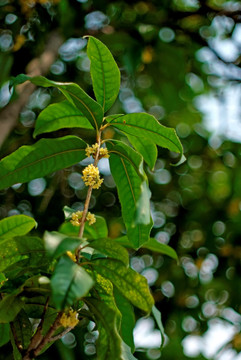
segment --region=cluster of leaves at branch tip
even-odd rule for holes
[[[16,359],[27,358],[32,350],[37,357],[54,341],[78,324],[78,315],[84,305],[87,318],[94,321],[99,332],[99,337],[96,344],[98,360],[135,358],[130,354],[134,351],[133,330],[135,323],[133,305],[148,315],[152,311],[154,303],[146,278],[129,267],[129,256],[126,248],[138,249],[142,247],[158,253],[165,254],[177,259],[175,251],[167,245],[161,244],[150,237],[152,222],[150,207],[150,193],[147,176],[144,171],[143,162],[153,169],[157,156],[157,145],[179,153],[182,157],[182,146],[174,129],[164,127],[152,116],[145,113],[121,114],[104,117],[105,112],[109,110],[116,100],[120,86],[120,71],[110,51],[100,40],[90,36],[88,40],[87,53],[90,60],[90,69],[96,101],[75,83],[59,83],[40,76],[34,77],[19,75],[12,82],[15,86],[28,80],[35,85],[45,87],[55,87],[61,91],[66,100],[47,106],[38,116],[34,133],[34,137],[65,128],[79,128],[92,129],[96,134],[96,143],[90,146],[81,137],[70,135],[54,139],[42,138],[32,145],[23,146],[0,161],[0,188],[3,189],[17,183],[24,183],[79,163],[91,155],[95,162],[84,168],[82,178],[88,189],[83,212],[64,207],[66,222],[60,226],[59,231],[45,232],[42,238],[28,234],[36,225],[35,220],[25,215],[15,215],[0,221],[0,282],[2,298],[0,302],[0,330],[5,331],[11,322],[11,338]],[[112,175],[115,181],[120,202],[123,219],[127,235],[113,240],[108,238],[108,230],[105,218],[88,212],[92,189],[98,189],[103,182],[98,169],[98,161],[103,157],[108,158]],[[126,141],[115,139],[101,140],[102,131],[109,126]],[[37,330],[33,331],[29,318],[39,319]],[[155,317],[160,324],[160,317],[155,309]],[[38,297],[38,305],[33,301]],[[28,298],[22,295],[28,292]],[[11,339],[7,336],[6,343]],[[15,288],[17,282],[19,287]]]

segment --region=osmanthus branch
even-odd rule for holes
[[[82,216],[80,225],[79,234],[78,236],[81,238],[83,237],[84,230],[86,218],[88,211],[90,201],[93,188],[93,186],[89,186],[85,202]],[[97,151],[95,157],[94,166],[96,167],[98,163],[99,159],[100,152],[101,138],[101,130],[100,130],[97,135],[97,140],[98,146]],[[78,262],[80,257],[81,245],[78,249],[77,247],[76,254],[77,262]]]

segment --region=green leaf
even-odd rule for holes
[[[152,314],[159,328],[161,334],[162,342],[160,350],[161,350],[164,344],[165,338],[165,334],[164,329],[161,318],[161,314],[159,310],[154,306],[153,306],[152,310]]]
[[[3,273],[0,273],[0,290],[1,288],[5,283],[8,279],[7,279]]]
[[[98,239],[91,241],[90,240],[89,246],[94,249],[98,250],[101,253],[106,255],[110,258],[118,260],[122,262],[127,266],[129,265],[129,255],[125,248],[124,248],[111,239],[107,239],[101,238],[102,239]]]
[[[9,342],[10,338],[10,328],[9,324],[0,324],[0,347],[4,345]]]
[[[0,242],[2,238],[3,239],[7,239],[11,238],[15,236],[19,236],[27,234],[32,228],[37,226],[37,224],[35,220],[31,217],[24,215],[14,215],[10,217],[8,217],[0,221]]]
[[[57,309],[60,310],[73,305],[74,302],[87,294],[93,285],[94,283],[92,279],[84,269],[75,263],[67,256],[62,256],[59,261],[55,268],[51,281],[52,293],[52,297]]]
[[[128,161],[133,167],[142,180],[146,178],[146,174],[144,173],[143,166],[143,159],[141,155],[139,154],[129,146],[121,141],[115,140],[106,140],[106,144],[108,151],[109,155],[113,154],[117,155],[123,159],[124,160]]]
[[[155,238],[151,238],[144,244],[143,244],[142,248],[145,248],[154,252],[155,252],[167,255],[172,258],[178,261],[178,257],[176,251],[171,247],[169,245],[158,242]]]
[[[6,270],[9,266],[22,260],[20,269],[26,269],[26,267],[31,267],[35,268],[47,266],[48,262],[43,244],[43,240],[37,237],[20,236],[22,237],[16,237],[10,240],[5,240],[0,243],[0,271]]]
[[[148,284],[146,279],[141,275],[130,268],[126,268],[121,262],[109,259],[100,259],[92,262],[95,270],[104,277],[110,280],[114,284],[124,297],[125,297],[135,306],[148,313],[151,311],[154,302],[149,290]]]
[[[66,237],[66,235],[56,232],[50,232],[46,231],[44,234],[43,238],[46,250],[49,256],[53,258],[57,258],[59,257],[68,251],[74,251],[81,243],[80,238],[75,237]]]
[[[119,92],[120,84],[120,72],[116,63],[111,53],[107,47],[100,41],[94,37],[90,36],[88,41],[87,52],[91,64],[90,69],[93,85],[95,95],[98,102],[103,108],[105,112],[113,105],[116,99]]]
[[[81,112],[90,122],[93,127],[97,129],[99,128],[102,122],[103,116],[103,110],[101,106],[89,96],[85,92],[84,90],[80,88],[77,84],[73,83],[62,83],[53,81],[46,78],[42,76],[32,77],[32,78],[23,74],[19,74],[12,82],[14,85],[18,83],[18,84],[24,82],[28,80],[34,84],[38,86],[47,87],[55,87],[59,89],[67,99],[71,103],[78,108]]]
[[[145,113],[132,113],[130,114],[124,115],[117,118],[116,119],[110,118],[111,124],[113,126],[127,134],[133,135],[139,137],[143,137],[150,140],[156,144],[160,146],[169,149],[170,151],[179,152],[182,156],[183,149],[179,139],[174,129],[165,127],[158,122],[152,115]],[[109,122],[109,118],[107,116],[106,121]]]
[[[149,196],[149,191],[147,186],[143,184],[143,181],[137,173],[135,169],[128,160],[125,159],[116,154],[111,154],[110,159],[110,164],[111,172],[116,184],[121,205],[123,218],[127,230],[127,234],[129,239],[135,248],[139,248],[144,243],[148,240],[152,224],[150,212],[150,204],[148,200],[143,207],[139,211],[138,206],[141,205],[140,197],[144,196],[147,200]],[[143,194],[142,191],[148,191],[148,194]],[[141,219],[142,223],[139,223]]]
[[[108,237],[108,230],[106,222],[104,218],[96,215],[96,221],[93,225],[89,225],[88,223],[85,224],[84,235],[83,233],[83,238],[92,239],[104,238]],[[60,226],[59,231],[61,233],[72,236],[78,236],[79,231],[79,227],[77,227],[68,222],[69,223],[64,223]],[[72,211],[75,212],[75,210]]]
[[[14,319],[23,307],[23,301],[18,298],[15,294],[12,294],[4,296],[2,300],[0,300],[0,323],[8,323],[14,320]]]
[[[122,316],[121,321],[121,336],[124,342],[129,346],[132,351],[133,353],[135,349],[135,348],[133,336],[133,332],[135,325],[135,316],[134,312],[133,307],[127,299],[115,288],[114,293],[116,304],[121,313]]]
[[[40,134],[55,131],[64,128],[73,128],[77,127],[80,128],[93,129],[88,119],[74,106],[67,100],[58,103],[47,106],[39,115],[36,121],[35,130],[33,136],[35,137]]]
[[[151,251],[162,254],[167,255],[176,260],[178,260],[178,257],[174,249],[169,246],[170,245],[163,244],[159,242],[155,239],[154,238],[150,238],[147,242],[142,245],[142,248],[145,249],[151,250]],[[127,236],[122,236],[122,237],[114,239],[116,241],[121,245],[125,247],[134,249],[134,247],[132,243],[130,241]]]
[[[123,360],[123,357],[121,355],[121,339],[118,330],[118,313],[108,306],[105,302],[101,301],[92,298],[88,298],[85,300],[91,312],[93,313],[99,334],[99,337],[96,344],[97,346],[97,356],[98,360],[106,360],[108,359]]]
[[[133,135],[127,134],[127,136],[130,142],[137,151],[139,153],[142,155],[145,161],[151,169],[153,169],[155,165],[157,158],[157,148],[154,142],[150,139],[143,137],[137,137]]]
[[[70,166],[77,163],[86,157],[85,153],[86,143],[78,137],[72,136],[68,136],[58,139],[42,139],[33,145],[29,146],[23,146],[11,154],[0,161],[0,189],[3,189],[16,183],[23,183],[46,175],[53,172]]]
[[[122,348],[123,360],[137,360],[137,358],[136,358],[132,355],[130,347],[126,344],[127,343],[122,342]]]
[[[13,326],[15,331],[15,334],[18,340],[19,344],[21,344],[21,345],[23,349],[27,349],[30,343],[31,338],[32,334],[32,325],[25,311],[22,309],[18,314],[16,317],[13,322]]]
[[[15,340],[13,335],[11,331],[10,333],[10,338],[13,350],[13,359],[16,360],[22,360],[22,356],[17,347],[15,343]]]

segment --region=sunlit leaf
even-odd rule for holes
[[[127,266],[129,265],[129,255],[125,248],[124,248],[111,239],[105,239],[101,238],[93,241],[90,241],[89,246],[94,249],[98,250],[99,252],[104,254],[108,256],[110,258],[118,260],[122,262]]]
[[[166,148],[172,151],[180,153],[182,156],[183,151],[182,146],[178,137],[174,129],[165,127],[158,122],[152,115],[145,113],[133,113],[125,115],[115,118],[117,119],[110,118],[111,124],[118,129],[128,134],[149,139],[159,146]],[[105,121],[109,121],[108,116]]]
[[[40,134],[55,131],[64,128],[73,128],[77,127],[80,128],[93,129],[88,119],[74,106],[67,100],[54,104],[52,104],[45,108],[39,115],[36,121],[34,133],[34,137]]]
[[[23,74],[19,74],[12,82],[13,86],[14,85],[24,82],[28,80],[34,84],[38,86],[47,87],[55,87],[59,89],[64,95],[70,103],[77,107],[90,122],[93,127],[97,129],[99,128],[102,122],[103,116],[103,110],[101,106],[89,96],[85,92],[84,90],[80,88],[77,84],[73,83],[66,83],[56,82],[48,79],[42,76],[30,77]]]
[[[51,279],[52,297],[57,309],[63,309],[67,307],[72,305],[77,300],[86,295],[93,285],[95,283],[92,279],[84,269],[75,263],[67,256],[62,256],[59,261],[55,268],[53,275]]]
[[[11,238],[15,236],[19,236],[27,234],[32,228],[37,226],[37,224],[35,220],[31,217],[24,215],[13,215],[13,216],[5,218],[4,219],[0,221],[0,241],[1,243],[1,239],[6,239]]]
[[[81,243],[80,238],[74,237],[69,237],[65,235],[58,232],[50,232],[46,231],[44,234],[43,238],[45,246],[45,248],[48,254],[49,255],[53,258],[57,258],[59,257],[68,251],[74,251]]]
[[[139,210],[138,206],[140,204],[140,197],[145,196],[146,200],[149,196],[149,189],[147,195],[142,193],[149,188],[143,184],[143,181],[137,173],[135,169],[128,160],[125,159],[116,154],[111,154],[110,159],[110,166],[112,175],[116,183],[119,197],[121,205],[123,218],[127,231],[128,238],[135,248],[138,248],[149,239],[150,229],[151,231],[152,223],[150,212],[150,205],[149,201],[146,201],[145,206]],[[141,217],[139,216],[141,211]]]
[[[105,112],[113,105],[115,101],[119,91],[120,85],[120,72],[116,63],[111,53],[108,49],[102,42],[97,39],[93,37],[89,37],[87,49],[87,54],[90,60],[91,65],[90,69],[93,85],[95,95],[98,102],[103,108]]]
[[[23,183],[36,178],[42,177],[50,173],[70,166],[77,163],[86,157],[85,153],[86,143],[78,137],[72,136],[67,136],[59,139],[42,139],[33,145],[29,146],[23,146],[11,154],[0,161],[0,189],[2,189],[17,183]]]
[[[130,268],[125,267],[121,262],[109,259],[100,259],[93,262],[94,269],[100,274],[110,280],[117,288],[121,293],[124,296],[135,306],[148,313],[151,311],[153,304],[153,298],[150,293],[147,281],[144,277]]]
[[[138,137],[133,135],[127,134],[127,136],[129,140],[132,145],[143,157],[145,161],[151,169],[153,169],[156,161],[157,159],[157,148],[155,144],[151,139],[152,138]]]

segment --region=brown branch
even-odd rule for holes
[[[30,96],[35,90],[36,86],[29,82],[16,86],[16,90],[19,96],[16,101],[10,103],[1,111],[0,116],[0,147],[2,146],[5,140],[16,125],[18,120],[19,114],[22,109],[27,103]],[[44,51],[39,57],[32,60],[30,62],[26,67],[26,71],[29,76],[33,76],[46,75],[48,72],[50,67],[56,59],[58,52],[58,50],[63,41],[60,35],[56,32],[52,32],[50,35]]]

